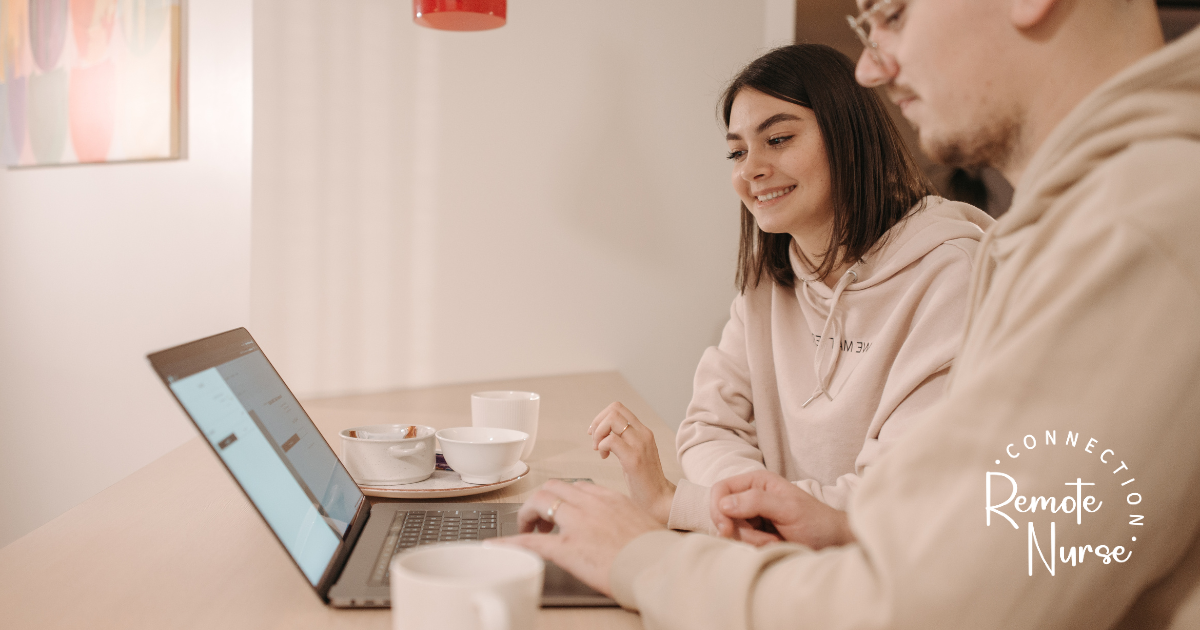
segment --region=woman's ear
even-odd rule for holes
[[[1018,30],[1025,30],[1035,27],[1045,19],[1059,0],[1012,0],[1010,15],[1010,21]]]

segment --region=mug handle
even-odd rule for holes
[[[390,446],[387,451],[388,455],[398,459],[421,452],[426,448],[424,442],[416,444],[415,446],[402,446],[398,445]]]
[[[508,608],[506,603],[494,593],[484,591],[473,594],[472,598],[482,626],[483,630],[510,630]]]

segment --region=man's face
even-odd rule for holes
[[[1005,3],[997,0],[894,0],[875,14],[870,38],[879,44],[880,62],[866,50],[860,58],[855,74],[861,84],[872,87],[881,85],[918,132],[922,150],[937,161],[954,166],[996,166],[1002,168],[1014,150],[1021,121],[1013,96],[1012,71],[1001,57],[1005,49],[1007,17]],[[857,0],[861,10],[880,4],[881,0]]]

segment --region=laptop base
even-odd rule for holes
[[[376,571],[381,551],[398,512],[436,510],[444,512],[473,512],[494,511],[498,513],[500,535],[516,534],[518,503],[484,503],[382,502],[374,505],[366,524],[337,582],[329,589],[327,597],[330,605],[341,608],[390,608],[390,587],[377,579]],[[617,605],[613,600],[592,589],[553,563],[547,562],[542,602],[542,607],[613,607]]]

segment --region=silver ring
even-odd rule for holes
[[[547,510],[546,517],[546,521],[553,523],[554,521],[554,517],[556,512],[562,504],[563,500],[559,499]]]
[[[620,437],[621,437],[625,431],[631,426],[627,423],[621,430],[621,431],[615,433]]]

